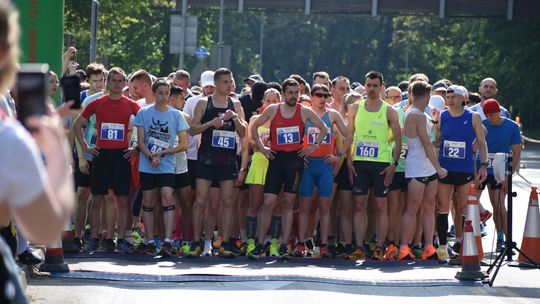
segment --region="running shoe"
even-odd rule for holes
[[[496,251],[498,252],[502,252],[504,249],[504,247],[505,243],[503,239],[497,239],[496,247]]]
[[[210,246],[208,247],[203,249],[202,253],[199,255],[202,257],[209,257],[213,256],[213,254],[212,247]]]
[[[387,248],[385,253],[384,256],[384,260],[389,260],[391,261],[396,259],[398,253],[398,249],[394,244],[390,244]]]
[[[447,246],[447,251],[448,255],[450,258],[454,258],[458,256],[458,252],[456,252],[452,246]]]
[[[222,243],[222,241],[223,241],[221,236],[217,236],[212,244],[213,248],[216,248],[217,249],[221,247]]]
[[[448,232],[448,236],[455,237],[455,228],[453,224],[450,228],[450,230]]]
[[[399,250],[398,256],[398,260],[402,261],[403,260],[415,260],[415,257],[408,245],[403,245]]]
[[[417,245],[413,246],[412,252],[416,259],[421,259],[422,255],[422,251],[423,253],[421,246]]]
[[[117,242],[116,247],[118,251],[125,253],[131,253],[132,251],[132,245],[125,239],[119,239]]]
[[[189,242],[185,241],[183,242],[182,243],[182,247],[181,245],[180,251],[185,257],[190,251],[190,247]]]
[[[373,252],[371,259],[374,260],[383,261],[384,259],[384,253],[383,248],[378,246]]]
[[[461,250],[462,245],[461,242],[455,242],[453,246],[452,247],[453,251],[457,254],[459,254]],[[450,252],[449,254],[451,255]]]
[[[227,258],[230,259],[235,257],[235,254],[231,251],[226,249],[223,243],[222,242],[222,246],[218,248],[218,256],[223,258]]]
[[[254,239],[248,239],[246,252],[246,256],[248,256],[254,249],[255,251],[256,246],[255,241]]]
[[[320,247],[319,250],[319,257],[324,259],[328,259],[332,258],[332,256],[329,251],[328,248],[329,247]]]
[[[167,258],[172,257],[176,253],[171,243],[169,242],[164,242],[158,254],[162,256],[163,258]]]
[[[480,223],[480,231],[481,237],[484,237],[488,235],[488,232],[483,223]]]
[[[481,212],[480,215],[480,221],[485,225],[486,222],[492,217],[492,213],[490,211],[486,210],[483,211],[485,212]]]
[[[437,250],[436,249],[433,245],[430,245],[425,247],[421,257],[422,260],[438,260]]]
[[[307,250],[311,251],[313,250],[315,246],[314,245],[313,239],[309,238],[307,240],[306,238],[305,245]]]
[[[251,251],[250,251],[245,255],[250,259],[256,259],[261,258],[265,256],[265,252],[264,247],[260,244],[256,244],[258,245],[253,245],[256,247]]]
[[[355,260],[365,260],[366,258],[366,253],[364,248],[356,248],[348,257],[348,259]]]
[[[140,244],[144,242],[142,230],[141,232],[140,228],[136,228],[132,230],[132,236],[134,245],[135,244]]]
[[[280,258],[285,258],[289,256],[289,252],[288,245],[286,244],[280,244],[279,249],[279,254]]]
[[[154,243],[149,243],[145,246],[143,254],[150,255],[152,256],[156,254],[156,247]]]
[[[203,251],[200,245],[194,243],[191,247],[190,251],[185,255],[187,259],[188,258],[195,258],[200,257],[203,252]]]
[[[440,245],[438,249],[437,248],[437,253],[438,259],[442,261],[446,261],[450,259],[449,253],[448,252],[447,245]]]
[[[278,257],[280,256],[279,251],[279,241],[276,239],[272,239],[270,245],[268,246],[269,250],[269,256],[274,257]]]
[[[114,240],[110,238],[109,238],[104,241],[104,243],[105,251],[110,252],[114,252],[116,248],[116,246]]]
[[[244,256],[245,254],[240,248],[236,246],[236,243],[224,242],[223,241],[222,245],[226,250],[231,252],[235,255],[233,256]]]
[[[307,256],[306,255],[306,249],[305,245],[297,245],[295,249],[294,250],[291,255],[294,257],[298,257],[298,258]]]

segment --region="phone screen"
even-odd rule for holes
[[[46,106],[46,99],[47,77],[45,73],[40,71],[20,71],[17,76],[17,118],[22,124],[26,126],[25,123],[26,118],[33,116],[41,116],[46,114],[47,107]]]
[[[64,103],[73,99],[74,103],[71,107],[71,109],[81,109],[80,90],[81,92],[80,85],[80,79],[76,76],[65,76],[61,78],[61,83],[64,99]]]

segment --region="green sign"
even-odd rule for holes
[[[64,0],[18,0],[14,2],[18,9],[21,29],[21,63],[48,63],[50,70],[54,71],[61,77],[63,46],[64,20]]]

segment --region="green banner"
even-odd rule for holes
[[[64,22],[64,0],[16,0],[15,4],[19,11],[21,30],[21,63],[48,63],[50,69],[56,72],[60,77],[62,65]]]

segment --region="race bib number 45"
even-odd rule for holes
[[[148,141],[148,145],[147,146],[151,153],[156,153],[160,152],[169,148],[169,146],[168,142],[163,141],[153,138],[155,137],[150,137]]]
[[[319,135],[320,131],[317,127],[309,127],[308,130],[308,144],[312,145],[316,140]],[[324,139],[321,144],[330,144],[330,132],[327,132],[327,133]]]
[[[466,151],[466,143],[464,142],[451,141],[445,140],[443,146],[443,156],[448,158],[459,159],[465,159]]]
[[[376,158],[378,157],[378,153],[379,145],[377,142],[372,142],[359,141],[356,145],[356,156],[361,157],[372,158]]]
[[[276,128],[277,138],[277,144],[280,145],[299,143],[300,141],[300,136],[299,127],[298,126],[294,126],[290,127]]]
[[[231,149],[235,149],[236,147],[236,132],[228,131],[213,130],[212,139],[212,147]]]
[[[112,123],[102,123],[101,126],[101,132],[100,136],[101,140],[123,141],[124,139],[125,133],[124,124]]]

